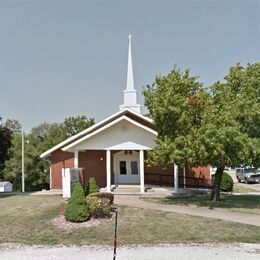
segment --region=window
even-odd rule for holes
[[[127,173],[126,165],[126,161],[120,161],[120,175],[126,175]]]
[[[138,175],[138,166],[137,161],[131,161],[131,174],[134,175]]]

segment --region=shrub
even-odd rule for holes
[[[95,178],[91,177],[89,180],[89,181],[86,188],[86,195],[88,195],[92,193],[95,193],[99,192],[99,188],[95,180]]]
[[[86,197],[86,202],[89,208],[91,216],[95,218],[99,218],[109,216],[110,210],[111,210],[110,205],[109,199],[105,198],[97,198],[99,197],[89,195],[89,196]]]
[[[71,197],[69,200],[67,207],[65,209],[65,219],[72,222],[83,222],[89,219],[90,217],[90,213],[86,203],[84,192],[82,185],[79,183],[77,183],[74,187]]]
[[[110,204],[113,204],[114,200],[114,195],[112,193],[108,192],[96,192],[98,193],[94,193],[87,195],[90,196],[94,196],[100,198],[105,198],[109,199]]]
[[[220,186],[220,190],[223,191],[233,191],[233,189],[234,183],[232,178],[228,173],[224,172],[223,172]],[[212,183],[214,183],[215,177],[215,175],[212,175]]]

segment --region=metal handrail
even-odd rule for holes
[[[204,178],[198,177],[190,177],[178,176],[179,180],[179,185],[183,185],[184,187],[184,179],[185,181],[185,186],[188,187],[193,187],[198,189],[201,188],[210,188],[212,187],[211,183],[211,179]],[[173,186],[174,180],[174,176],[170,174],[149,173],[148,173],[146,171],[145,176],[158,176],[158,179],[156,180],[147,180],[146,183],[149,182],[152,184],[156,184],[160,186],[167,185]],[[171,181],[163,181],[162,178],[165,177],[171,177]],[[190,182],[187,181],[192,181]]]
[[[189,187],[198,189],[200,188],[204,188],[211,189],[212,187],[212,179],[210,179],[202,177],[190,177],[178,176],[179,180],[179,185],[182,185],[189,188]],[[150,176],[148,175],[154,176],[158,176],[158,179],[156,180],[146,180],[147,185],[148,184],[152,184],[161,186],[165,185],[166,186],[173,186],[174,182],[174,176],[170,174],[165,174],[153,173],[145,172],[145,176]],[[162,181],[163,177],[171,177],[171,180],[169,181]],[[230,182],[224,181],[220,181],[223,183],[228,183]],[[185,183],[184,181],[185,179]]]

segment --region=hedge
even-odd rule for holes
[[[89,219],[90,217],[90,213],[88,207],[86,203],[84,191],[82,186],[79,182],[74,186],[73,191],[71,197],[69,200],[67,207],[65,209],[65,213],[64,215],[66,220],[73,222],[83,222]]]
[[[87,196],[92,196],[100,198],[105,198],[109,199],[110,205],[113,204],[114,200],[114,195],[112,193],[108,192],[97,192],[95,193],[90,194]]]
[[[86,188],[86,195],[88,195],[92,193],[95,193],[99,192],[99,188],[95,180],[95,178],[91,177],[89,180],[89,181]]]
[[[234,183],[232,178],[228,173],[224,172],[223,172],[220,186],[220,190],[222,191],[226,191],[230,192],[234,190],[233,189]],[[216,175],[212,175],[212,184],[214,184],[215,176]]]
[[[89,196],[86,197],[86,202],[88,206],[90,211],[91,217],[98,218],[109,216],[111,208],[110,205],[109,199],[105,198],[97,198],[99,197],[89,195]]]

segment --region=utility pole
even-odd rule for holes
[[[24,132],[22,128],[22,152],[21,150],[22,154],[22,192],[25,192],[25,181],[24,166]]]

